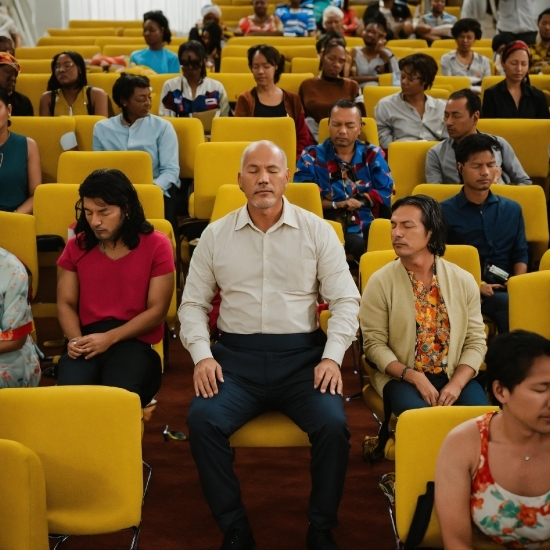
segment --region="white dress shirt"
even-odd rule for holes
[[[518,34],[528,32],[534,32],[538,30],[537,19],[538,15],[537,4],[534,0],[500,0],[498,8],[498,19],[497,28],[498,32],[508,32]]]
[[[404,100],[400,91],[380,100],[375,108],[375,117],[378,129],[380,147],[386,150],[392,141],[416,141],[420,140],[431,141],[440,141],[448,136],[444,120],[445,101],[426,96],[425,109],[422,119],[417,110]]]
[[[246,206],[209,225],[203,233],[193,255],[178,314],[181,324],[180,334],[183,345],[190,353],[195,364],[203,359],[212,357],[208,324],[208,314],[212,308],[211,303],[219,286],[221,298],[220,312],[217,324],[221,331],[236,334],[279,334],[310,333],[317,330],[317,300],[319,292],[328,303],[331,314],[323,358],[329,358],[341,365],[345,351],[354,339],[358,328],[359,293],[349,271],[343,248],[331,226],[321,218],[288,202],[285,198],[282,216],[265,234],[255,226],[250,217]]]

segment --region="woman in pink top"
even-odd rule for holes
[[[243,18],[239,21],[239,29],[234,33],[250,36],[283,36],[283,25],[279,18],[274,15],[267,15],[268,5],[268,0],[253,0],[252,5],[254,10],[254,14]]]
[[[495,339],[486,356],[488,386],[494,403],[502,407],[500,412],[491,412],[462,424],[450,432],[443,444],[438,459],[435,480],[435,500],[445,548],[456,550],[473,550],[473,533],[502,547],[512,549],[541,550],[550,548],[550,339],[522,330],[500,335]]]

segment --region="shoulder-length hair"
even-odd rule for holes
[[[79,53],[72,51],[62,51],[54,56],[51,63],[51,71],[52,73],[47,85],[47,91],[52,91],[61,88],[61,86],[55,74],[55,69],[58,59],[62,55],[67,55],[73,62],[79,71],[77,83],[78,88],[80,89],[87,85],[86,66],[83,58]]]

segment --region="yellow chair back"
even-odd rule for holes
[[[363,89],[363,98],[367,116],[374,118],[375,108],[379,101],[383,98],[392,95],[401,91],[401,87],[391,86],[365,86]]]
[[[393,250],[391,235],[391,220],[379,218],[372,221],[369,231],[367,247],[367,252],[390,250]]]
[[[392,261],[394,261],[397,257],[392,247],[391,249],[374,251],[368,251],[361,256],[359,268],[359,286],[361,294],[364,292],[365,287],[373,273],[374,273]]]
[[[440,202],[441,202],[457,194],[461,190],[462,186],[461,184],[420,184],[415,186],[411,194],[413,195],[422,194],[429,196]]]
[[[36,117],[12,117],[12,123],[11,130],[16,133],[32,138],[36,141],[40,154],[42,173],[42,183],[49,183],[57,181],[57,167],[60,156],[64,153],[60,141],[62,136],[76,130],[76,125],[73,117]],[[43,76],[41,75],[26,75],[29,76]]]
[[[118,35],[120,31],[120,27],[117,28],[113,27],[91,27],[89,28],[74,28],[64,29],[48,28],[47,30],[51,37],[63,37],[72,36],[76,37],[83,36],[89,36],[93,37],[104,36],[114,36]]]
[[[52,59],[56,54],[69,49],[66,46],[54,45],[48,46],[24,47],[16,48],[15,55],[17,59]],[[97,46],[93,45],[86,45],[72,44],[70,50],[78,53],[85,59],[91,59],[96,53],[101,53],[101,49]]]
[[[550,251],[546,251],[542,257],[539,266],[539,271],[548,270],[550,270]]]
[[[278,85],[281,88],[289,92],[298,93],[301,84],[304,80],[309,79],[314,77],[314,74],[310,72],[311,73],[282,73]]]
[[[46,502],[46,486],[42,464],[36,453],[18,442],[0,438],[0,462],[5,473],[0,478],[0,493],[2,497],[0,501],[0,531],[3,535],[0,539],[0,550],[49,550]]]
[[[248,61],[247,57],[227,57],[224,55],[221,60],[220,73],[245,73],[249,70]]]
[[[51,60],[47,59],[42,59],[38,60],[32,59],[23,59],[18,61],[21,67],[21,71],[18,80],[24,74],[48,74],[48,79],[51,74]],[[41,94],[46,89],[40,90]]]
[[[227,46],[232,45],[230,46],[238,45],[251,47],[260,43],[271,45],[277,48],[281,46],[315,46],[317,38],[313,37],[294,37],[272,36],[259,37],[255,36],[236,36],[230,38],[227,43]]]
[[[443,257],[446,260],[457,265],[472,275],[476,281],[478,287],[481,283],[481,271],[479,255],[477,249],[470,245],[447,245],[445,253]]]
[[[138,37],[118,36],[101,36],[95,38],[94,44],[98,46],[103,50],[104,47],[108,45],[131,45],[136,47],[136,49],[143,49],[146,47],[146,43],[142,35]]]
[[[93,151],[93,130],[95,123],[106,118],[106,117],[98,115],[78,115],[73,117],[75,121],[75,132],[79,151]]]
[[[394,39],[388,41],[386,46],[391,50],[393,46],[400,47],[405,47],[417,50],[418,49],[424,49],[428,48],[428,44],[426,40],[422,39]]]
[[[195,170],[195,160],[197,147],[205,142],[204,128],[200,120],[196,118],[162,117],[172,124],[177,134],[179,151],[180,178],[194,178]]]
[[[47,72],[39,74],[34,74],[21,72],[17,79],[16,89],[20,93],[28,97],[32,103],[35,115],[38,115],[39,111],[40,99],[43,93],[46,92],[48,82],[51,75],[51,58],[47,60],[50,65],[50,70]]]
[[[151,98],[152,97],[151,113],[158,116],[160,103],[162,99],[161,94],[163,86],[166,81],[180,76],[180,73],[171,73],[167,74],[161,74],[148,76],[152,90]]]
[[[374,145],[379,146],[378,132],[376,122],[374,118],[366,117],[362,117],[363,124],[364,124],[360,135],[359,140],[368,142]],[[319,131],[318,140],[321,144],[325,139],[329,137],[328,122],[328,118],[323,118],[319,124]]]
[[[456,49],[457,46],[455,40],[443,39],[437,39],[432,42],[431,47],[451,50]],[[486,39],[482,39],[475,41],[474,46],[476,48],[491,48],[492,40],[491,38]],[[444,10],[449,11],[449,6],[446,6]]]
[[[36,46],[62,46],[61,50],[65,49],[67,50],[71,50],[73,46],[91,45],[90,46],[95,45],[96,38],[93,36],[50,36],[48,37],[42,37],[38,39]]]
[[[236,102],[239,95],[245,91],[252,89],[256,85],[253,77],[251,73],[248,71],[244,73],[219,73],[211,74],[210,77],[222,83],[227,94],[228,100],[230,102]]]
[[[520,329],[535,332],[550,339],[550,319],[549,315],[550,309],[550,272],[545,270],[512,277],[508,282],[509,304],[509,316],[510,330],[516,330]]]
[[[103,168],[117,169],[123,172],[129,179],[133,185],[144,184],[153,184],[153,174],[152,163],[150,155],[143,151],[104,151],[92,152],[70,151],[64,153],[59,157],[59,161],[56,181],[66,183],[82,183],[87,176],[95,170]]]
[[[143,26],[143,20],[117,20],[70,20],[68,25],[69,29],[96,28],[109,27],[109,28],[113,27],[118,28],[118,27],[127,28],[138,28],[141,30]]]
[[[294,57],[291,62],[291,73],[312,73],[313,75],[317,75],[321,72],[319,67],[320,61],[318,58]]]

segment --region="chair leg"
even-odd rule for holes
[[[132,528],[134,534],[132,540],[130,550],[138,550],[138,540],[140,532],[141,524],[140,525],[133,527]]]
[[[396,523],[395,512],[395,497],[394,490],[388,492],[388,487],[383,487],[385,479],[394,476],[393,474],[385,474],[381,479],[379,486],[381,488],[387,503],[388,510],[395,539],[395,546],[396,550],[402,550],[402,545],[398,535]]]
[[[144,461],[142,461],[143,465],[148,471],[148,473],[144,489],[143,495],[142,506],[144,503],[144,501],[148,491],[153,471],[153,469],[149,464]]]
[[[49,535],[49,538],[54,539],[59,539],[57,543],[55,545],[53,549],[53,550],[57,550],[69,537],[69,535]]]

